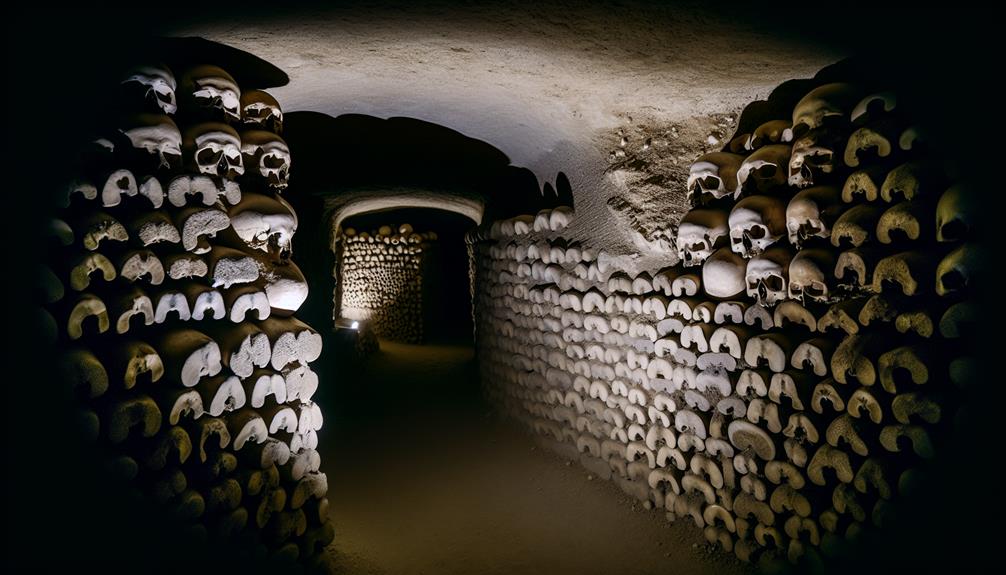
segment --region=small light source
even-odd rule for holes
[[[361,321],[343,317],[335,320],[335,328],[341,330],[348,330],[359,331],[361,325]]]

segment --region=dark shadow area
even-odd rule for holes
[[[542,207],[542,194],[534,175],[529,169],[512,166],[506,155],[490,144],[464,135],[447,127],[411,118],[399,117],[385,119],[359,114],[347,114],[335,118],[316,112],[287,113],[284,136],[298,165],[291,177],[291,185],[305,193],[329,196],[362,188],[413,187],[472,197],[486,198],[486,219],[504,218],[525,213],[534,213]]]

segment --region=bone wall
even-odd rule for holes
[[[135,114],[103,133],[81,156],[79,179],[68,186],[66,208],[50,224],[55,246],[45,275],[51,319],[58,334],[59,366],[65,383],[74,390],[78,432],[90,440],[113,474],[162,507],[165,519],[174,516],[210,542],[246,540],[255,553],[317,565],[327,560],[322,550],[335,537],[327,512],[327,481],[316,448],[324,417],[312,398],[320,382],[308,364],[321,355],[321,335],[293,316],[308,295],[305,279],[290,257],[298,217],[285,200],[291,158],[282,137],[282,111],[269,93],[241,89],[227,72],[212,66],[195,67],[178,76],[164,66],[144,66],[124,74],[119,95],[109,86],[109,99],[118,96]]]
[[[341,235],[342,250],[340,279],[341,283],[341,316],[367,322],[369,330],[380,337],[410,343],[421,343],[423,339],[423,277],[427,255],[435,246],[437,236],[434,232],[416,233],[408,223],[397,226],[382,226],[372,231],[358,233],[354,228],[346,228]]]
[[[974,282],[973,219],[968,195],[948,181],[891,94],[871,92],[849,83],[817,87],[797,103],[791,118],[768,118],[755,132],[736,135],[727,150],[696,159],[688,185],[693,207],[684,218],[676,242],[682,261],[667,268],[631,274],[601,249],[562,238],[562,226],[548,226],[548,213],[499,221],[468,236],[475,264],[476,339],[483,383],[490,398],[560,453],[601,477],[613,479],[631,497],[702,529],[708,540],[745,561],[799,563],[840,553],[842,543],[884,526],[896,514],[899,497],[914,486],[947,444],[962,382],[973,365],[967,354]]]

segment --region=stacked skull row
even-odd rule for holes
[[[114,467],[145,495],[164,505],[205,537],[240,537],[281,557],[324,563],[323,549],[335,535],[327,512],[327,482],[316,447],[324,416],[312,398],[320,382],[308,364],[321,356],[321,335],[292,316],[308,296],[307,281],[290,258],[298,216],[279,192],[287,188],[291,156],[279,134],[283,115],[274,98],[259,90],[242,91],[228,74],[215,66],[192,67],[178,81],[166,66],[141,66],[124,76],[121,108],[135,111],[83,153],[80,178],[68,187],[66,209],[50,230],[60,243],[46,274],[49,297],[60,334],[63,378],[78,391],[80,422],[87,435],[112,446]]]
[[[768,562],[837,553],[846,541],[883,524],[897,513],[896,494],[910,489],[945,442],[960,391],[946,382],[962,383],[971,361],[956,355],[975,310],[970,297],[975,265],[967,195],[945,181],[888,94],[867,97],[849,84],[818,87],[799,102],[792,119],[768,122],[733,141],[753,152],[747,157],[716,154],[696,162],[689,185],[697,205],[681,222],[678,265],[652,273],[619,269],[624,259],[532,229],[532,216],[512,218],[470,237],[476,264],[476,327],[483,381],[491,397],[546,438],[555,449],[599,475],[613,478],[625,492],[676,517],[689,516],[710,541],[748,561]]]
[[[889,93],[867,94],[851,84],[833,83],[813,89],[797,104],[791,120],[770,120],[751,133],[735,137],[730,148],[751,151],[746,157],[729,151],[704,155],[692,165],[688,182],[688,194],[697,206],[681,220],[677,244],[679,257],[686,267],[702,265],[716,284],[710,295],[730,298],[743,292],[769,306],[786,299],[824,303],[876,289],[888,277],[869,274],[874,268],[888,274],[918,259],[932,237],[949,239],[968,216],[961,208],[961,189],[947,184],[932,160],[913,152],[921,147],[917,131],[898,116],[895,96]],[[966,254],[954,253],[948,258],[959,259]]]

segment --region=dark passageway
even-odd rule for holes
[[[594,478],[576,463],[571,464],[537,445],[512,422],[497,417],[482,399],[471,344],[433,344],[420,346],[381,341],[381,350],[349,369],[345,360],[333,397],[323,405],[327,420],[320,445],[324,471],[328,474],[332,516],[337,534],[333,551],[340,573],[457,575],[531,573],[616,573],[628,575],[658,573],[674,562],[677,575],[746,573],[744,565],[727,555],[712,553],[701,533],[683,520],[670,525],[660,514],[642,510],[611,483]]]
[[[5,564],[0,572],[514,575],[985,572],[1001,538],[987,511],[1002,505],[987,461],[1000,452],[998,364],[1000,327],[990,313],[998,211],[982,146],[998,133],[999,22],[962,3],[917,12],[875,3],[868,12],[834,4],[601,1],[592,5],[350,0],[310,7],[281,2],[254,8],[141,4],[125,9],[15,7],[7,49],[12,86],[8,226],[16,261],[7,268],[8,297],[9,385]]]

